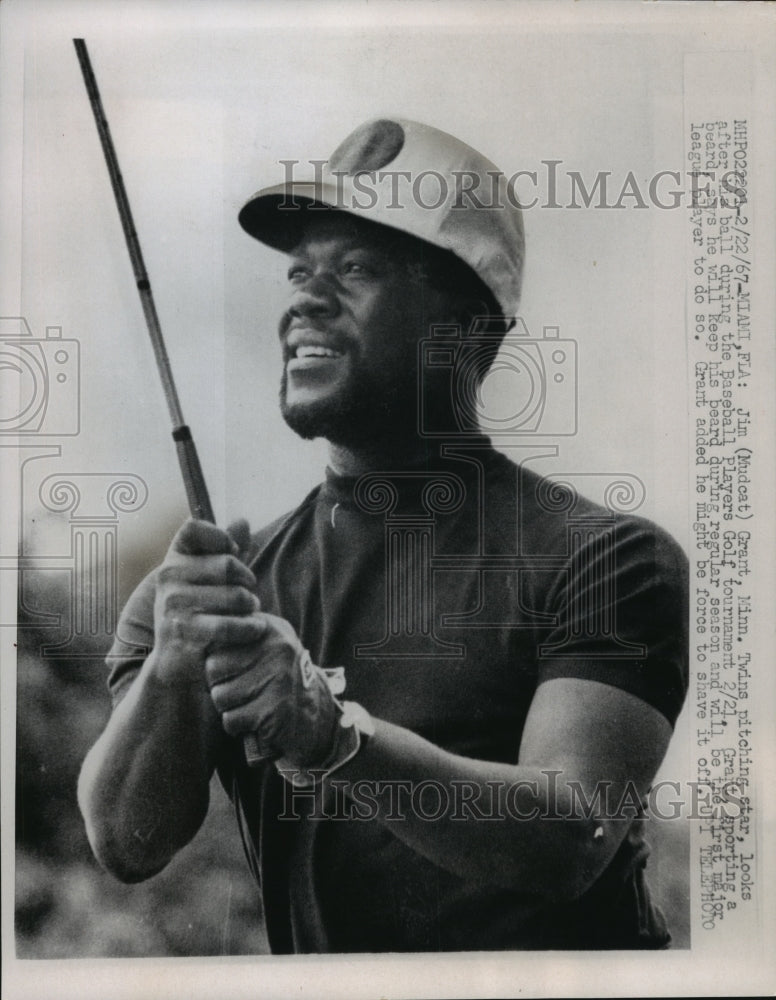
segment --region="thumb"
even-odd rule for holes
[[[230,540],[225,532],[214,524],[204,521],[190,518],[185,521],[172,540],[169,551],[185,555],[205,555],[229,553]]]
[[[247,563],[252,555],[252,541],[250,529],[248,521],[244,519],[239,519],[232,522],[226,529],[226,533],[230,538],[235,549],[234,554],[238,556],[242,561]]]

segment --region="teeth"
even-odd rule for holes
[[[322,346],[314,345],[309,346],[300,346],[296,351],[296,357],[300,358],[315,357],[339,357],[341,353]]]

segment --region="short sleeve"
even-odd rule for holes
[[[688,562],[683,550],[667,533],[645,519],[623,518],[604,528],[579,533],[572,545],[568,562],[550,590],[546,610],[557,623],[540,639],[538,655],[538,683],[561,676],[600,681],[630,692],[656,708],[674,725],[686,695],[688,683]]]
[[[106,658],[106,662],[109,669],[108,686],[114,707],[121,699],[140,670],[154,644],[154,606],[157,570],[154,570],[140,582],[125,605],[119,618],[112,646]]]

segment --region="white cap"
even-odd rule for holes
[[[491,291],[506,316],[515,316],[519,305],[524,255],[524,234],[521,210],[504,174],[477,151],[444,131],[405,119],[379,119],[360,125],[336,150],[326,164],[318,164],[314,181],[296,181],[292,171],[286,182],[261,190],[248,201],[239,214],[240,225],[251,235],[270,246],[288,252],[299,238],[299,223],[316,203],[350,213],[404,232],[449,251],[469,265]]]

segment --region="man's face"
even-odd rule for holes
[[[304,438],[325,437],[337,444],[356,446],[416,433],[417,342],[428,334],[430,323],[449,321],[447,297],[423,282],[413,241],[343,213],[323,212],[317,218],[312,216],[291,256],[288,274],[292,300],[280,323],[279,332],[284,354],[284,371],[281,386],[281,409],[286,423]]]

